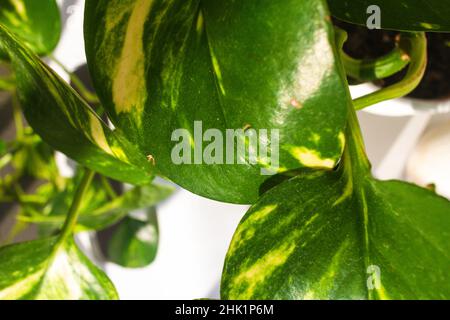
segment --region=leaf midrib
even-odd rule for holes
[[[207,28],[207,22],[203,13],[202,4],[202,0],[200,0],[197,10],[198,10],[195,21],[195,23],[201,14],[203,17],[203,32],[205,32],[205,37],[208,48],[209,56],[209,60],[210,68],[213,72],[214,77],[215,91],[218,101],[219,106],[223,117],[225,128],[228,128],[228,123],[225,112],[224,105],[220,92],[219,85],[218,80],[219,82],[218,76],[216,70],[213,65],[213,57],[214,53],[213,52],[211,40]]]

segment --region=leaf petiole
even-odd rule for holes
[[[410,61],[410,56],[397,44],[395,48],[392,51],[385,55],[376,59],[356,59],[351,57],[341,50],[341,56],[347,75],[357,80],[364,81],[371,81],[386,78],[404,69]]]
[[[17,236],[27,229],[27,228],[29,225],[27,222],[21,221],[19,219],[15,221],[13,226],[9,232],[6,237],[0,245],[3,246],[5,246],[11,244]]]
[[[86,101],[92,104],[96,104],[100,103],[100,101],[95,93],[92,93],[83,83],[80,78],[73,73],[69,73],[70,78],[73,84],[78,90]]]
[[[107,193],[109,198],[112,200],[116,198],[117,196],[117,194],[113,189],[107,178],[105,176],[101,175],[101,182],[105,189]]]
[[[23,138],[24,136],[24,126],[22,120],[22,114],[18,98],[16,92],[14,92],[12,96],[13,116],[15,125],[16,133],[16,139],[19,140]]]
[[[348,164],[353,167],[352,171],[356,173],[370,173],[371,165],[369,160],[367,156],[365,146],[360,127],[355,110],[350,110],[349,115],[347,127],[346,142],[347,146],[345,151],[349,153],[344,158],[344,165]]]
[[[412,33],[408,33],[404,32],[398,45],[410,56],[410,62],[406,76],[399,82],[393,85],[354,100],[354,105],[356,110],[360,110],[380,102],[405,96],[414,90],[419,84],[425,72],[427,61],[427,41],[424,32]]]
[[[8,153],[6,154],[1,157],[0,158],[0,169],[1,169],[10,163],[13,158],[13,157],[11,153]]]
[[[363,139],[355,108],[350,100],[349,103],[349,110],[345,137],[346,139],[346,143],[343,160],[344,170],[347,170],[348,174],[353,174],[353,171],[370,172],[371,165],[366,153]],[[344,44],[347,40],[347,32],[342,29],[335,27],[335,40],[336,48],[342,53]],[[344,74],[344,63],[339,65]],[[357,163],[353,164],[351,159],[356,159]],[[341,53],[341,63],[343,58]]]
[[[94,176],[95,172],[85,168],[85,171],[83,177],[76,191],[71,205],[68,212],[67,217],[65,221],[58,241],[62,243],[72,234],[78,219],[79,211],[81,204],[81,202]]]

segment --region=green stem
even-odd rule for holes
[[[9,163],[10,163],[10,162],[13,158],[11,154],[9,153],[7,154],[6,154],[1,157],[0,158],[0,170]]]
[[[10,92],[14,91],[15,87],[15,82],[14,77],[7,77],[5,78],[0,78],[0,90],[10,91]]]
[[[101,175],[101,182],[105,189],[110,199],[111,200],[115,199],[117,196],[116,192],[114,191],[109,182],[105,176]]]
[[[24,231],[26,230],[29,225],[27,222],[23,222],[23,221],[18,220],[16,221],[1,245],[1,246],[5,246],[11,244],[16,237]]]
[[[9,203],[15,201],[15,198],[14,197],[6,196],[0,196],[0,203]]]
[[[20,200],[21,204],[42,205],[45,205],[47,201],[46,197],[45,197],[38,195],[28,194],[24,194],[23,196],[22,194]]]
[[[17,95],[17,92],[14,92],[12,96],[13,116],[15,124],[16,132],[16,139],[18,140],[24,137],[24,128],[22,120],[22,115],[20,106]]]
[[[58,60],[54,57],[50,55],[50,59],[53,61],[65,71],[69,76],[71,81],[74,86],[80,93],[83,98],[88,102],[92,104],[99,104],[100,102],[96,94],[90,91],[84,84],[78,76],[71,72]]]
[[[371,165],[366,153],[365,145],[356,112],[353,107],[349,111],[347,127],[346,138],[347,143],[346,152],[347,152],[345,161],[352,167],[352,171],[356,174],[353,176],[363,173],[370,173]]]
[[[15,74],[11,72],[10,71],[10,67],[9,63],[3,63],[3,61],[0,61],[0,67],[2,70],[2,77],[0,77],[0,90],[8,91],[12,92],[14,91],[16,87]]]
[[[389,53],[376,59],[355,59],[349,56],[343,51],[341,51],[342,62],[343,62],[347,75],[357,80],[363,81],[371,81],[386,78],[395,74],[405,68],[410,61],[409,55],[400,47],[398,45]]]
[[[33,195],[23,195],[17,196],[19,195],[15,194],[12,196],[0,196],[0,203],[7,203],[14,202],[14,201],[18,202],[22,205],[45,205],[47,200],[43,197],[41,197]]]
[[[100,103],[100,102],[96,94],[92,93],[74,73],[69,73],[69,75],[74,86],[75,86],[86,101],[92,104],[96,104]]]
[[[80,208],[82,200],[93,178],[95,173],[92,171],[87,169],[84,173],[83,177],[76,191],[70,208],[59,238],[58,242],[64,242],[73,232],[77,222]]]
[[[399,82],[393,85],[354,100],[354,105],[356,110],[360,110],[364,108],[386,100],[402,97],[408,94],[418,86],[425,72],[427,61],[427,42],[424,32],[418,33],[403,33],[399,45],[410,57],[411,62],[410,62],[406,76]]]
[[[22,188],[19,183],[20,182],[15,181],[13,184],[13,188],[12,189],[14,193],[18,200],[20,203],[22,198],[25,194]]]
[[[349,99],[347,127],[346,130],[346,145],[344,153],[344,165],[351,175],[359,170],[363,170],[359,172],[370,172],[370,168],[371,166],[366,153],[363,139],[360,127],[355,109],[350,99],[350,93],[348,92]],[[344,30],[337,28],[335,31],[336,48],[341,52],[344,44],[347,39],[347,34]],[[344,65],[340,63],[338,66],[343,74],[345,74]],[[345,77],[344,77],[347,87],[348,85]]]

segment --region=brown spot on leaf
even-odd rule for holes
[[[290,103],[293,107],[297,109],[301,109],[303,106],[297,99],[293,98],[292,98],[290,102]]]
[[[156,162],[153,156],[151,155],[147,155],[147,157],[146,157],[148,162],[149,162],[153,165],[157,164],[156,163]]]

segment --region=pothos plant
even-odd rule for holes
[[[221,299],[450,299],[450,202],[432,191],[399,181],[378,181],[372,175],[355,111],[382,101],[406,95],[418,85],[426,67],[426,31],[450,31],[449,2],[440,0],[417,1],[259,0],[238,1],[86,0],[84,32],[87,61],[101,107],[93,108],[86,103],[90,95],[77,93],[36,56],[49,54],[54,46],[54,34],[59,31],[54,1],[41,1],[32,16],[27,9],[34,1],[10,1],[11,6],[1,6],[0,51],[13,69],[13,78],[3,79],[4,88],[15,92],[35,138],[78,162],[82,171],[71,181],[55,182],[37,194],[44,194],[46,205],[26,204],[23,216],[27,222],[47,225],[52,222],[52,236],[0,248],[0,298],[117,298],[113,285],[79,250],[73,240],[73,232],[85,229],[96,230],[120,219],[132,209],[152,206],[169,193],[150,183],[157,174],[199,195],[219,201],[253,205],[238,226],[226,256],[221,285]],[[267,158],[240,164],[176,164],[172,159],[172,132],[181,128],[190,132],[190,143],[193,151],[207,143],[193,139],[196,121],[201,121],[204,130],[238,128],[279,129],[279,166],[274,176],[261,175],[261,169],[267,169]],[[357,60],[342,51],[347,34],[332,24],[331,14],[351,23],[365,24],[368,6],[376,4],[381,10],[381,27],[402,31],[391,53],[373,60]],[[364,82],[386,77],[406,68],[406,76],[400,82],[355,100],[350,98],[347,75]],[[133,185],[140,196],[150,187],[151,201],[130,197],[121,201],[101,178],[92,181],[93,173]],[[109,251],[120,260],[124,242],[114,241],[119,244]],[[6,193],[16,201],[22,199],[11,183]],[[13,144],[3,151],[7,158],[12,153]]]
[[[118,297],[114,287],[104,273],[100,270],[80,251],[73,238],[73,232],[102,230],[110,226],[115,225],[106,253],[107,259],[125,267],[143,267],[154,261],[158,243],[158,226],[154,206],[172,193],[173,188],[152,183],[149,178],[145,184],[128,187],[82,166],[77,168],[72,178],[63,177],[57,168],[54,149],[35,133],[40,130],[23,122],[19,107],[25,111],[37,107],[33,112],[41,113],[40,109],[58,105],[68,97],[75,107],[73,116],[65,118],[61,112],[54,118],[46,120],[46,129],[61,137],[77,153],[86,153],[93,157],[90,161],[103,161],[104,154],[95,137],[102,134],[104,123],[86,103],[90,102],[99,114],[103,113],[95,94],[89,91],[75,74],[68,73],[74,86],[83,98],[81,98],[35,55],[49,56],[58,42],[61,29],[59,10],[54,0],[38,1],[1,1],[0,2],[1,46],[2,67],[11,69],[10,74],[7,69],[0,79],[0,88],[11,94],[16,136],[12,141],[2,141],[0,151],[0,168],[2,172],[0,183],[0,203],[20,203],[16,224],[7,236],[0,234],[0,275],[0,299],[113,299]],[[5,246],[31,224],[37,224],[39,239],[34,241]],[[83,121],[87,135],[69,136],[65,130],[78,131],[72,125],[81,125]],[[38,179],[38,187],[30,193],[22,188],[24,181]],[[64,130],[57,125],[51,129],[61,116],[65,119]],[[38,86],[45,88],[50,95],[42,99]],[[18,65],[19,60],[27,63]],[[80,108],[81,113],[77,113],[76,108]],[[95,153],[101,153],[97,159]],[[122,177],[128,172],[121,172]],[[54,62],[60,63],[51,57]]]

